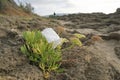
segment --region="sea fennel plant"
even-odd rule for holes
[[[61,55],[61,50],[62,49],[58,48],[53,49],[53,45],[52,43],[48,43],[46,39],[41,33],[40,31],[27,31],[23,33],[24,43],[24,44],[21,48],[22,53],[24,53],[29,59],[31,61],[40,67],[40,68],[43,72],[45,78],[48,78],[50,76],[50,72],[55,71],[57,71],[59,68],[61,64],[60,65],[61,58],[62,60]]]

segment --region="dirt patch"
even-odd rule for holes
[[[106,58],[101,58],[101,57],[94,54],[88,51],[86,51],[86,49],[78,47],[74,47],[73,49],[69,50],[63,52],[63,59],[61,67],[65,69],[64,73],[58,74],[53,76],[50,80],[112,80],[114,79],[110,76],[113,74],[112,72],[111,70],[112,70],[109,64],[105,59]],[[110,71],[111,71],[110,73],[109,71]]]
[[[115,53],[120,60],[120,47],[116,47],[114,48],[115,52]]]
[[[6,33],[9,36],[4,37],[0,37],[0,80],[43,80],[42,73],[42,71],[37,67],[33,65],[29,64],[30,63],[27,57],[25,56],[21,53],[19,47],[20,49],[20,42],[18,41],[17,40],[15,36],[15,35],[17,36],[16,34],[14,35],[13,33],[9,33],[9,35]]]

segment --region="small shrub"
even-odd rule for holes
[[[81,39],[82,38],[86,38],[86,36],[81,34],[76,33],[73,35],[77,38]]]
[[[3,1],[0,1],[0,11],[1,11],[5,8],[5,4],[4,6]]]
[[[27,13],[33,13],[34,9],[30,3],[23,4],[22,2],[19,2],[19,7],[25,11]]]
[[[82,46],[82,42],[78,39],[80,38],[71,37],[73,38],[70,38],[70,40],[73,46],[74,45],[75,47],[75,45]]]
[[[64,50],[74,48],[72,47],[77,46],[81,47],[83,45],[80,39],[85,38],[86,38],[86,36],[81,34],[76,33],[72,35],[74,36],[70,38],[69,37],[69,42],[66,38],[64,42],[66,41],[71,43],[72,44],[68,47],[63,49]]]
[[[82,43],[80,39],[85,38],[86,38],[86,36],[81,34],[76,33],[72,35],[75,37],[70,38],[70,40],[72,44],[72,45],[76,46],[74,45],[81,46],[82,46]]]
[[[53,45],[52,43],[48,43],[46,39],[41,33],[40,31],[27,31],[23,33],[23,37],[25,41],[25,43],[21,48],[22,53],[24,53],[29,59],[29,60],[33,62],[41,68],[43,72],[45,78],[48,78],[50,76],[50,72],[55,71],[57,71],[59,68],[61,64],[60,63],[61,59],[62,61],[61,53],[61,49],[59,48],[53,49]]]

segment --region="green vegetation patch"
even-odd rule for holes
[[[26,55],[29,59],[31,61],[36,64],[36,65],[40,67],[40,68],[43,72],[45,78],[48,78],[50,76],[50,72],[54,71],[58,71],[61,64],[60,62],[62,59],[61,54],[61,50],[62,49],[58,48],[53,49],[53,45],[52,43],[48,43],[46,39],[41,33],[40,31],[27,31],[23,33],[23,37],[25,41],[24,45],[21,47],[21,49],[22,53]]]

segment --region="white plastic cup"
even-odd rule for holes
[[[53,48],[55,48],[59,45],[61,44],[62,40],[61,39],[55,31],[51,28],[47,28],[42,31],[42,35],[45,36],[46,40],[47,38],[48,43],[53,43]]]

